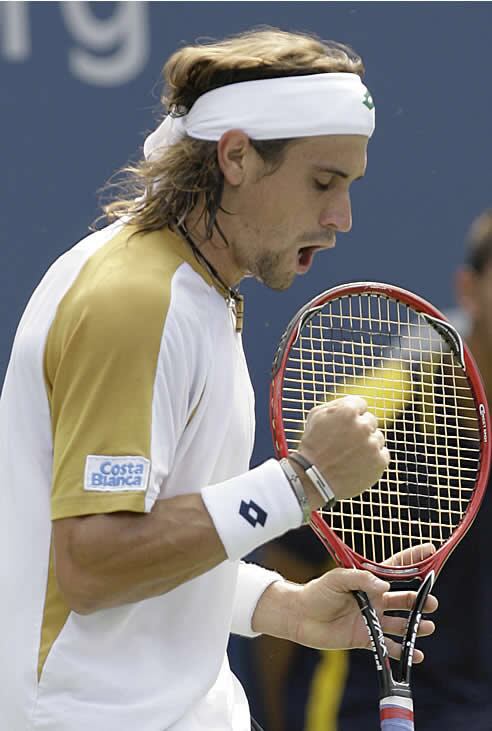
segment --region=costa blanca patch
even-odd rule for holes
[[[86,460],[84,479],[84,489],[88,491],[118,492],[127,491],[145,491],[147,487],[150,473],[150,461],[142,457],[134,456],[111,456],[89,455]]]

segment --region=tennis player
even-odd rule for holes
[[[305,585],[290,584],[278,574],[241,561],[252,549],[306,522],[310,511],[334,499],[356,495],[378,480],[390,460],[383,436],[363,400],[352,396],[312,410],[298,448],[317,470],[316,485],[294,462],[270,460],[249,471],[254,432],[253,395],[241,343],[242,300],[233,287],[245,276],[254,276],[271,288],[283,290],[309,269],[317,252],[334,246],[336,234],[351,229],[350,185],[365,173],[367,144],[374,128],[374,102],[361,80],[363,64],[349,48],[303,36],[273,30],[249,33],[216,44],[182,48],[164,66],[169,114],[144,144],[145,158],[134,169],[130,196],[107,207],[112,223],[82,240],[53,264],[32,296],[18,328],[0,405],[2,586],[0,656],[1,728],[10,731],[226,731],[247,731],[251,724],[247,700],[226,659],[229,632],[252,636],[263,632],[320,648],[367,646],[367,635],[350,590],[365,589],[380,611],[407,607],[407,595],[386,593],[389,585],[365,572],[337,570]],[[386,616],[382,626],[394,636],[402,632],[404,620]],[[433,622],[425,621],[421,634],[432,632]],[[399,654],[398,643],[390,640],[390,652]]]

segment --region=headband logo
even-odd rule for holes
[[[362,102],[369,110],[373,109],[375,105],[372,97],[369,91],[366,91],[365,95]]]

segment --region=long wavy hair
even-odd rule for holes
[[[355,73],[362,77],[364,73],[363,61],[350,47],[334,41],[323,41],[312,35],[287,32],[274,28],[267,28],[238,34],[219,42],[208,42],[185,47],[175,52],[163,66],[164,92],[161,100],[165,113],[185,113],[202,94],[222,86],[245,81],[297,75],[336,72]],[[194,139],[186,136],[176,144],[167,148],[159,159],[151,161],[143,159],[120,170],[119,182],[107,184],[105,192],[117,190],[115,199],[103,207],[106,220],[112,221],[125,215],[141,233],[184,223],[189,213],[202,201],[207,237],[211,237],[214,227],[221,233],[216,219],[221,203],[224,181],[217,159],[217,143]],[[289,140],[250,141],[266,165],[265,173],[272,172],[282,163]]]

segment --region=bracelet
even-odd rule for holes
[[[310,521],[311,513],[312,511],[310,507],[309,502],[305,493],[301,478],[299,476],[290,464],[287,458],[280,459],[280,465],[295,495],[303,514],[303,523],[305,524]]]
[[[297,452],[293,452],[289,454],[289,458],[291,459],[303,469],[313,485],[324,499],[326,503],[325,508],[331,509],[336,501],[336,497],[333,491],[317,467],[306,459],[305,457]]]

